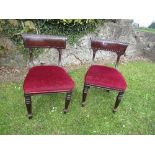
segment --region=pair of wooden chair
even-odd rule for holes
[[[118,91],[118,95],[112,112],[116,112],[118,106],[125,91],[127,86],[124,78],[121,74],[117,69],[120,58],[125,52],[128,45],[127,43],[117,42],[112,41],[100,40],[91,39],[91,47],[93,51],[93,60],[94,62],[95,55],[98,50],[106,50],[114,52],[117,54],[117,59],[116,63],[115,68],[105,66],[97,65],[91,65],[87,72],[85,76],[83,91],[82,102],[82,106],[86,105],[85,104],[87,94],[90,87],[97,87],[102,88],[108,90],[113,90]],[[68,112],[68,108],[71,98],[72,92],[74,88],[74,81],[62,67],[53,65],[49,66],[45,66],[35,66],[29,69],[29,71],[24,81],[24,85],[23,85],[25,101],[29,119],[32,118],[32,111],[31,96],[33,95],[51,93],[66,93],[66,96],[64,109],[64,113]],[[58,64],[60,65],[61,62],[62,50],[66,48],[66,42],[67,38],[63,37],[57,37],[49,35],[43,35],[26,34],[22,35],[25,47],[29,49],[30,61],[32,64],[33,60],[33,53],[32,48],[54,48],[58,50],[59,55]]]

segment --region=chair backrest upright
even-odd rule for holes
[[[59,58],[58,65],[60,65],[61,61],[62,49],[65,49],[66,47],[66,42],[67,38],[63,37],[49,35],[45,35],[31,34],[24,34],[22,35],[23,39],[25,48],[29,48],[30,62],[33,63],[33,58],[32,49],[35,48],[54,48],[58,50],[59,54]]]
[[[116,69],[118,69],[118,64],[121,56],[124,55],[127,48],[129,44],[124,42],[120,42],[105,40],[97,39],[99,40],[95,39],[91,39],[91,47],[93,51],[93,56],[92,60],[94,61],[95,57],[97,51],[100,50],[115,52],[117,54],[117,58],[115,66]]]

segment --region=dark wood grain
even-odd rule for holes
[[[32,109],[31,98],[30,94],[24,94],[26,107],[27,109],[28,114],[28,118],[31,119],[32,117]]]
[[[117,54],[117,58],[115,66],[116,69],[118,69],[118,67],[119,61],[121,56],[124,55],[127,48],[129,44],[124,42],[112,41],[103,40],[91,39],[91,47],[93,51],[93,57],[92,59],[94,62],[95,56],[98,50],[102,50],[106,51],[115,52]]]
[[[63,37],[53,36],[49,35],[45,35],[31,34],[23,34],[22,37],[23,37],[24,45],[26,48],[49,48],[64,49],[66,48],[66,42],[67,38]]]
[[[65,104],[64,111],[65,115],[68,111],[68,107],[70,103],[72,94],[72,92],[67,92],[66,95]]]

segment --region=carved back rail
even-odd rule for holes
[[[118,69],[118,64],[121,56],[124,55],[127,48],[129,44],[127,43],[121,42],[109,41],[105,40],[101,40],[91,39],[91,47],[93,51],[93,56],[92,60],[94,61],[95,57],[97,51],[100,50],[115,52],[117,54],[117,58],[115,66],[116,69]]]
[[[54,48],[58,50],[59,54],[58,66],[59,64],[60,66],[61,61],[62,49],[65,49],[66,47],[66,42],[67,38],[63,37],[62,37],[47,35],[30,34],[24,34],[22,35],[23,39],[25,48],[28,48],[29,50],[29,52],[30,58],[29,58],[31,63],[33,63],[33,56],[32,49],[35,48]]]

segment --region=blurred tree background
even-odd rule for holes
[[[148,28],[152,28],[155,29],[155,22],[152,22],[149,26]]]

